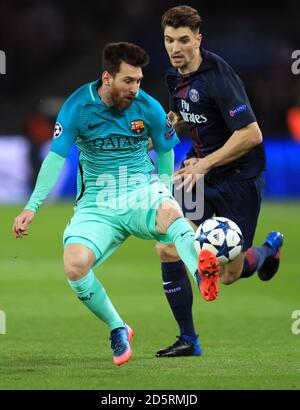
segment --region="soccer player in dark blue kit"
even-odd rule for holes
[[[270,280],[279,268],[280,249],[283,243],[283,235],[279,232],[270,232],[262,246],[255,248],[252,244],[260,209],[265,165],[265,154],[261,133],[242,82],[232,68],[221,57],[202,48],[200,29],[201,18],[196,10],[188,6],[178,6],[170,9],[163,15],[162,20],[165,46],[172,66],[167,72],[166,79],[170,97],[170,111],[169,115],[178,133],[187,126],[192,137],[192,147],[186,156],[183,168],[177,171],[175,178],[190,175],[179,184],[195,191],[195,185],[200,175],[204,176],[204,213],[201,219],[191,221],[196,229],[204,220],[215,215],[229,218],[240,226],[244,239],[243,251],[234,261],[220,267],[219,278],[223,284],[230,284],[241,278],[251,277],[257,270],[260,279],[264,281]],[[156,356],[163,357],[201,355],[201,350],[192,317],[192,292],[185,266],[178,256],[173,246],[158,242],[156,248],[161,261],[164,291],[180,330],[180,337],[173,345],[158,351]],[[205,297],[206,300],[214,300],[218,293],[218,279],[216,275],[214,285]]]

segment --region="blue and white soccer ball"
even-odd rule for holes
[[[221,217],[213,217],[204,221],[197,229],[195,235],[195,247],[198,254],[202,250],[207,249],[217,256],[219,263],[223,265],[232,261],[241,253],[243,244],[243,238],[241,230],[236,223],[227,218]]]

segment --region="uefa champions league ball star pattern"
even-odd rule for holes
[[[206,249],[210,250],[213,254],[217,256],[219,263],[223,265],[232,261],[241,253],[243,244],[243,237],[240,229],[237,224],[227,218],[221,217],[213,217],[204,221],[197,229],[195,235],[195,248],[198,253],[203,250]]]

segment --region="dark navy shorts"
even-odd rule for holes
[[[243,252],[252,246],[254,236],[261,204],[264,186],[264,178],[262,174],[255,178],[244,180],[215,180],[205,179],[204,186],[204,209],[203,218],[194,220],[189,218],[192,222],[198,226],[205,220],[213,216],[219,216],[228,218],[236,223],[241,229],[244,239]],[[192,211],[185,209],[184,203],[182,204],[183,214],[189,213]],[[195,195],[195,190],[192,194]]]

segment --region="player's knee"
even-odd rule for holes
[[[163,262],[175,262],[180,259],[179,258],[175,248],[174,245],[165,244],[158,242],[156,245],[156,251],[160,258],[160,261]]]
[[[175,220],[180,217],[184,217],[182,211],[177,204],[173,201],[164,201],[160,206],[157,213],[156,223],[157,229],[159,233],[166,233],[168,228],[174,220]]]
[[[239,269],[230,270],[226,264],[226,268],[222,271],[224,272],[220,275],[220,281],[225,285],[230,285],[239,279],[241,274],[241,270]]]
[[[230,284],[234,283],[235,279],[229,275],[225,274],[227,275],[224,275],[220,277],[220,281],[225,285],[232,285]]]
[[[65,248],[64,255],[64,269],[66,273],[70,280],[78,280],[87,274],[93,263],[91,254],[92,252],[88,249],[79,245],[71,244]]]

